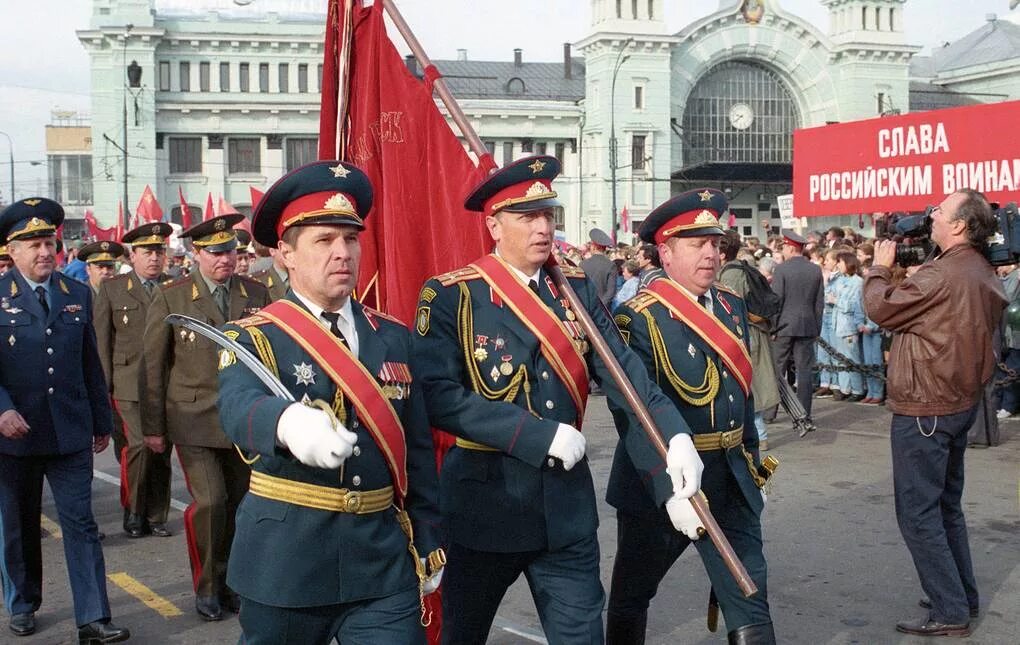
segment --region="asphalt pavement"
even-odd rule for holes
[[[834,402],[830,399],[815,401],[814,417],[820,430],[800,440],[783,414],[769,429],[770,453],[781,460],[763,519],[769,573],[768,592],[779,643],[800,644],[885,644],[928,643],[932,640],[904,636],[894,631],[895,622],[924,613],[916,604],[921,595],[914,568],[895,523],[888,435],[890,414],[882,407]],[[135,643],[236,643],[240,632],[235,616],[218,623],[204,623],[195,612],[181,513],[189,497],[176,461],[169,538],[128,539],[121,530],[117,467],[110,450],[97,458],[93,508],[106,538],[104,545],[113,620],[131,629]],[[968,449],[964,502],[976,575],[981,595],[981,612],[971,637],[953,642],[1014,645],[1020,642],[1020,530],[1018,519],[1020,420],[1002,421],[1002,445],[986,449]],[[705,618],[709,583],[696,551],[689,548],[665,578],[649,612],[648,644],[726,643],[725,627],[715,634],[707,632]],[[75,629],[57,515],[47,490],[43,511],[44,595],[36,635],[19,639],[0,626],[0,643],[75,643]],[[590,460],[600,502],[603,583],[607,592],[615,551],[616,522],[613,509],[602,502],[617,438],[603,397],[591,397],[585,428]],[[507,594],[488,642],[503,645],[546,642],[523,577]]]

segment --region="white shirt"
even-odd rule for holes
[[[706,298],[707,304],[706,309],[709,311],[714,313],[714,298],[712,294],[711,287],[702,295]],[[688,295],[697,303],[699,297],[692,292],[675,281],[674,282],[677,286]]]
[[[528,285],[531,280],[535,280],[536,284],[541,285],[539,279],[541,268],[532,275],[529,276],[512,265],[507,262],[507,265],[519,279],[521,279],[525,285]],[[499,257],[502,257],[497,248],[494,253]]]
[[[348,298],[343,306],[334,312],[340,314],[337,325],[347,341],[350,350],[354,357],[358,359],[360,346],[354,320],[354,316],[350,298]],[[324,309],[309,300],[296,291],[292,289],[297,298],[325,328],[330,329],[330,322],[322,316]]]

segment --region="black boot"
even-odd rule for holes
[[[776,641],[772,622],[742,626],[728,633],[728,641],[729,645],[775,645]]]
[[[640,616],[629,618],[623,618],[607,612],[606,645],[644,645],[646,632],[647,612],[643,612]]]

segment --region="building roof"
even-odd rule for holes
[[[1011,20],[990,20],[978,29],[960,39],[933,50],[931,57],[931,64],[935,72],[939,73],[1014,59],[1020,59],[1020,26]]]
[[[321,0],[257,0],[241,5],[232,0],[154,0],[156,15],[162,18],[203,18],[212,13],[217,13],[223,18],[229,19],[258,21],[263,20],[271,13],[286,21],[317,22],[325,24],[326,12],[326,3]]]
[[[459,98],[478,99],[556,100],[577,102],[585,97],[585,66],[582,58],[571,58],[571,78],[565,78],[564,63],[522,62],[519,66],[513,62],[489,61],[439,60],[433,62],[445,79],[452,93]]]
[[[909,112],[924,111],[947,108],[978,104],[982,102],[966,94],[959,93],[931,83],[911,80],[909,84]]]

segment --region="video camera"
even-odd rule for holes
[[[994,266],[1014,264],[1020,259],[1020,215],[1016,202],[1011,202],[1002,208],[993,202],[992,206],[997,223],[997,229],[986,241],[981,250],[988,262]],[[895,234],[909,238],[896,246],[895,262],[901,266],[907,267],[921,264],[934,254],[937,247],[931,239],[931,215],[936,207],[930,205],[923,214],[904,217],[895,222],[892,228]]]

